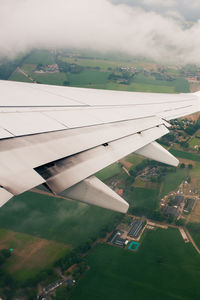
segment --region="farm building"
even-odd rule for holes
[[[107,240],[108,243],[113,243],[113,242],[116,238],[122,234],[123,233],[119,230],[115,230],[115,232],[114,230],[112,234],[111,234]]]
[[[184,201],[184,197],[181,195],[176,195],[174,200],[173,203],[174,206],[180,206],[180,204]]]
[[[186,212],[191,212],[192,209],[194,205],[195,201],[194,199],[187,198],[185,203],[184,210]]]
[[[138,220],[134,221],[134,223],[132,223],[130,230],[128,234],[128,236],[133,237],[131,238],[137,239],[139,236],[145,224],[146,223],[142,220]]]
[[[126,241],[128,240],[124,239],[123,240],[120,236],[124,233],[123,232],[119,230],[115,230],[110,236],[107,240],[107,242],[111,243],[118,246],[123,247],[126,245]]]
[[[180,216],[180,212],[179,208],[178,208],[171,206],[164,206],[163,210],[163,214],[169,217],[170,216],[174,216],[172,217],[178,218],[179,214]]]

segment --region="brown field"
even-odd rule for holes
[[[190,172],[190,173],[192,179],[192,183],[194,188],[197,189],[197,192],[200,193],[200,164],[199,162],[195,162],[195,166],[193,168]]]
[[[7,270],[12,273],[22,269],[30,270],[33,269],[42,269],[50,265],[65,253],[67,249],[70,249],[70,246],[43,239],[26,234],[24,234],[5,229],[0,229],[0,249],[6,248],[8,249],[12,248],[13,250],[11,258],[9,258],[7,265]]]
[[[129,162],[124,159],[121,159],[120,162],[121,163],[128,169],[130,169],[131,168],[133,164]]]
[[[181,158],[178,158],[180,162],[180,163],[184,163],[185,165],[192,164],[193,166],[194,167],[196,163],[194,160],[185,159]]]
[[[195,92],[200,91],[200,83],[190,83],[190,92]]]
[[[197,121],[200,115],[200,112],[197,112],[197,113],[186,116],[183,117],[183,119],[187,119],[195,121]]]

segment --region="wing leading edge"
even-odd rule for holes
[[[0,91],[1,95],[0,106],[0,206],[4,205],[12,196],[20,194],[41,184],[45,184],[52,193],[60,194],[65,197],[125,213],[128,209],[128,203],[104,184],[92,175],[103,168],[133,152],[155,160],[175,166],[179,165],[178,160],[154,141],[169,132],[169,120],[199,111],[200,97],[199,93],[187,94],[162,94],[122,92],[51,86],[21,83],[5,81],[0,81]]]

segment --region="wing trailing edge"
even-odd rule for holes
[[[174,166],[178,166],[179,162],[175,157],[159,144],[157,142],[153,142],[141,148],[134,152],[137,154],[153,160]]]
[[[8,191],[3,188],[0,187],[0,207],[2,207],[5,203],[6,205],[6,202],[10,200],[13,196],[14,195],[8,192]]]
[[[165,127],[169,127],[168,120],[191,114],[200,110],[200,92],[188,94],[160,94],[110,91],[41,85],[4,81],[0,81],[1,92],[0,107],[0,206],[4,205],[13,195],[17,195],[44,182],[53,193],[65,193],[73,199],[119,211],[125,212],[128,206],[126,202],[97,179],[92,177],[96,172],[133,152],[155,160],[175,166],[179,165],[178,160],[167,151],[154,141],[170,131]]]
[[[117,212],[126,213],[128,209],[129,205],[126,201],[117,194],[101,181],[94,176],[91,176],[61,193],[59,194],[70,199],[80,201],[89,204],[112,210]]]
[[[87,178],[104,168],[129,154],[136,151],[137,149],[141,148],[159,138],[168,132],[168,130],[164,125],[160,125],[160,126],[152,128],[136,134],[128,136],[123,138],[91,149],[74,155],[54,163],[53,165],[48,168],[44,165],[43,167],[38,169],[39,174],[45,178],[46,178],[46,183],[52,192],[57,193],[57,194],[65,190]]]

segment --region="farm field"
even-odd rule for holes
[[[194,222],[194,223],[191,222],[187,224],[187,229],[188,227],[189,232],[194,240],[198,247],[200,248],[200,223],[198,223]]]
[[[0,209],[0,228],[8,229],[23,233],[30,234],[34,236],[51,240],[69,245],[73,247],[85,242],[89,239],[98,235],[99,232],[106,226],[112,225],[115,219],[119,214],[114,212],[85,204],[52,197],[31,192],[27,192],[12,199],[4,206]]]
[[[156,81],[154,81],[154,84],[149,84],[132,82],[131,84],[127,85],[123,84],[119,84],[112,82],[108,82],[105,87],[105,89],[117,90],[126,91],[146,92],[163,93],[173,93],[175,92],[174,87],[168,86],[162,85],[164,86],[159,85],[159,86],[156,85]]]
[[[200,199],[196,200],[194,207],[192,211],[188,217],[187,220],[187,222],[192,223],[200,223]],[[200,231],[199,232],[200,234]]]
[[[153,77],[140,74],[135,76],[134,80],[129,84],[122,84],[108,80],[108,76],[119,67],[133,67],[140,71],[144,68],[150,71],[157,70],[157,65],[149,61],[135,60],[122,57],[104,57],[99,54],[98,59],[96,54],[83,54],[83,58],[75,57],[67,57],[60,55],[58,58],[70,64],[76,64],[85,68],[84,70],[78,74],[66,73],[44,73],[42,74],[34,73],[35,68],[40,64],[47,65],[56,63],[55,52],[44,50],[33,50],[25,59],[21,68],[34,79],[38,83],[48,84],[63,85],[65,81],[69,82],[70,86],[91,88],[104,89],[127,91],[138,91],[145,92],[166,93],[189,92],[189,85],[186,80],[175,75],[175,79],[171,81],[163,80],[157,80]],[[29,81],[26,77],[19,73],[13,73],[9,79],[18,81]],[[92,55],[89,59],[88,55]]]
[[[186,169],[182,169],[178,168],[177,170],[176,168],[176,172],[170,173],[165,176],[164,179],[163,186],[162,184],[160,196],[162,197],[172,191],[178,188],[178,187],[181,183],[188,175],[188,170]]]
[[[143,162],[141,161],[145,159],[144,158],[136,154],[133,153],[125,157],[125,160],[130,163],[134,166],[135,166],[140,163]]]
[[[193,150],[195,146],[197,146],[195,145],[200,146],[200,139],[194,137],[190,140],[189,145]]]
[[[200,162],[200,155],[198,154],[187,152],[174,149],[170,149],[170,151],[169,149],[170,153],[179,158],[181,158],[195,161]]]
[[[53,55],[50,51],[46,50],[40,50],[34,49],[27,57],[24,62],[26,64],[31,64],[35,65],[40,64],[54,64],[55,62]]]
[[[13,276],[19,281],[23,282],[23,280],[36,276],[40,272],[51,266],[55,261],[61,257],[70,250],[70,247],[61,243],[57,243],[54,241],[50,241],[45,239],[41,239],[30,235],[17,232],[0,228],[0,249],[6,248],[14,250],[11,256],[5,265],[5,269]]]
[[[190,174],[194,183],[195,187],[196,187],[198,192],[200,193],[200,164],[199,162],[195,162],[195,164],[193,168],[192,169],[191,171],[190,169]]]
[[[156,80],[152,77],[147,77],[143,75],[138,75],[134,80],[134,82],[143,84],[156,85],[159,90],[159,86],[161,87],[165,86],[170,88],[169,89],[170,92],[171,88],[175,89],[174,90],[174,92],[184,92],[188,93],[189,91],[189,85],[187,81],[185,79],[179,78],[172,81],[162,80]]]
[[[123,66],[131,67],[135,67],[139,69],[139,71],[142,67],[146,67],[148,69],[152,69],[156,68],[156,64],[151,62],[145,61],[140,60],[142,61],[135,60],[132,58],[131,60],[124,57],[123,59],[123,57],[107,56],[106,59],[104,54],[101,59],[101,55],[98,54],[94,56],[96,57],[86,58],[88,57],[83,58],[77,57],[61,57],[60,59],[68,63],[82,65],[80,66],[96,68],[97,67],[101,68],[103,70],[108,70],[108,68],[125,67]]]
[[[143,216],[141,215],[145,215],[149,217],[151,216],[153,211],[157,208],[158,203],[158,199],[159,189],[142,188],[136,187],[137,188],[130,189],[125,191],[124,197],[129,203],[132,208],[132,214]]]
[[[9,80],[18,81],[25,82],[29,82],[30,84],[31,80],[23,74],[18,72],[14,72],[16,73],[13,73],[9,79]]]
[[[126,250],[104,244],[98,245],[92,249],[87,257],[87,261],[91,269],[85,275],[74,289],[70,298],[72,300],[86,299],[90,300],[107,299],[115,300],[122,299],[147,300],[177,300],[175,299],[187,300],[191,299],[196,300],[200,297],[199,283],[200,269],[200,258],[191,244],[185,244],[178,230],[174,229],[158,229],[155,231],[146,232],[142,243],[139,249],[136,253]]]
[[[58,73],[50,73],[40,74],[32,72],[31,75],[32,78],[39,83],[45,84],[56,85],[60,85],[62,86],[64,81],[66,81],[66,76],[65,74],[60,72]]]
[[[67,78],[70,82],[70,85],[75,86],[79,86],[79,87],[83,86],[101,85],[105,85],[108,79],[109,72],[103,72],[92,70],[85,70],[78,74],[67,74]]]
[[[120,173],[121,171],[122,173],[122,169],[120,168],[118,163],[115,163],[103,169],[95,174],[96,177],[103,181],[105,181],[105,180],[114,176]]]

